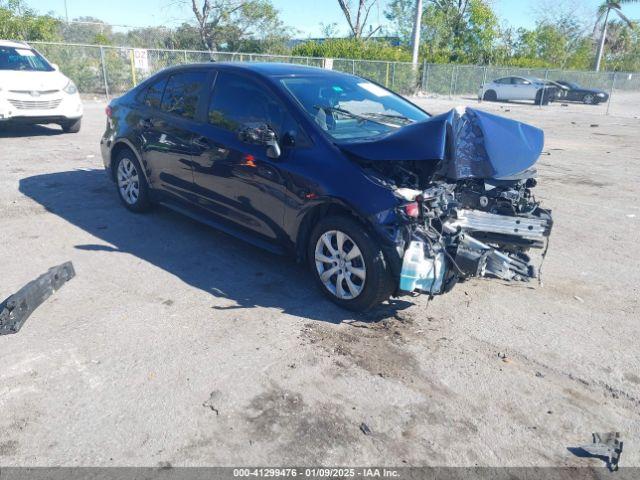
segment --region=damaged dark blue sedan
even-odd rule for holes
[[[320,289],[342,308],[364,311],[391,297],[418,291],[432,295],[448,292],[457,282],[476,275],[512,281],[527,281],[538,276],[528,251],[545,248],[552,225],[551,212],[541,207],[531,192],[536,183],[534,165],[543,149],[543,132],[531,126],[472,109],[433,116],[393,92],[365,79],[328,70],[284,64],[216,63],[169,68],[151,77],[107,106],[107,128],[101,140],[103,162],[125,208],[140,213],[160,203],[261,247],[291,255],[308,264]]]

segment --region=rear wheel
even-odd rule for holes
[[[149,199],[149,191],[147,183],[139,163],[131,150],[127,149],[117,154],[115,161],[115,177],[118,194],[120,199],[127,209],[137,213],[145,212],[151,207],[151,203]]]
[[[319,220],[310,237],[307,254],[312,272],[321,290],[335,303],[344,308],[355,311],[366,311],[388,299],[395,289],[392,275],[380,246],[361,224],[346,216],[331,216]]]
[[[489,90],[484,93],[483,100],[488,101],[497,101],[497,95],[495,91],[493,90]]]
[[[77,133],[80,131],[81,127],[81,118],[78,119],[60,124],[62,128],[65,133]]]

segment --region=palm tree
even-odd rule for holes
[[[601,21],[602,23],[602,29],[596,57],[595,68],[596,72],[600,70],[601,62],[605,44],[607,32],[607,26],[610,13],[614,11],[623,22],[624,22],[632,28],[633,24],[622,12],[622,4],[633,3],[640,3],[640,0],[605,0],[598,9],[598,14],[594,30],[594,34],[597,29]]]

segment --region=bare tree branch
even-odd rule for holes
[[[350,7],[346,2],[345,0],[338,0],[338,2],[343,12],[351,30],[355,34],[356,31],[352,22],[351,15]]]
[[[381,26],[379,25],[369,33],[366,37],[366,39],[368,39],[370,38],[381,29]]]
[[[354,14],[352,5],[350,0],[337,0],[344,14],[352,33],[355,38],[361,38],[366,27],[371,9],[379,0],[358,0],[357,9]],[[376,32],[382,27],[378,26],[375,30]],[[370,33],[367,37],[368,39],[371,35]]]

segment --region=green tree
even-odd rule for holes
[[[605,47],[607,54],[603,56],[602,64],[607,70],[620,71],[640,71],[640,27],[637,25],[630,26],[623,22],[609,22],[607,37]]]
[[[292,50],[292,55],[331,58],[361,59],[374,60],[401,61],[410,61],[411,56],[407,48],[395,47],[386,42],[378,40],[368,40],[353,38],[336,38],[326,40],[321,42],[311,41],[296,45]]]
[[[513,55],[520,66],[568,68],[588,69],[592,48],[592,44],[590,39],[582,34],[579,26],[575,25],[571,19],[562,18],[555,25],[545,21],[539,22],[534,30],[518,29],[518,37],[515,43]]]
[[[393,26],[393,32],[400,37],[401,42],[405,45],[409,45],[411,41],[411,37],[414,24],[414,16],[415,0],[391,0],[387,5],[387,7],[384,13],[385,18],[391,22]]]
[[[493,49],[499,38],[499,27],[498,20],[489,3],[484,0],[429,0],[423,15],[423,51],[428,60],[440,62],[458,62],[481,63],[492,61]]]
[[[49,15],[39,15],[33,10],[22,0],[0,0],[0,38],[21,40],[42,41],[54,41],[59,39],[59,29],[60,21]]]
[[[598,14],[594,31],[595,31],[601,23],[602,26],[600,39],[596,55],[595,66],[596,71],[600,71],[601,62],[606,41],[608,22],[609,17],[612,11],[624,22],[629,26],[633,28],[633,23],[623,14],[621,9],[623,4],[638,3],[640,0],[605,0],[600,6],[598,10]]]
[[[179,49],[193,49],[197,50],[202,48],[200,35],[198,29],[194,26],[188,23],[183,23],[174,30],[172,37],[172,48]]]
[[[93,44],[99,44],[108,45],[112,43],[113,35],[112,27],[96,17],[86,17],[79,17],[68,23],[61,23],[61,34],[64,41],[70,43]]]
[[[282,40],[289,37],[289,32],[280,19],[278,10],[274,7],[270,0],[201,0],[191,0],[190,4],[196,19],[197,26],[203,46],[210,51],[218,50],[224,48],[231,50],[237,49],[246,44],[261,40],[273,42],[277,39]]]

